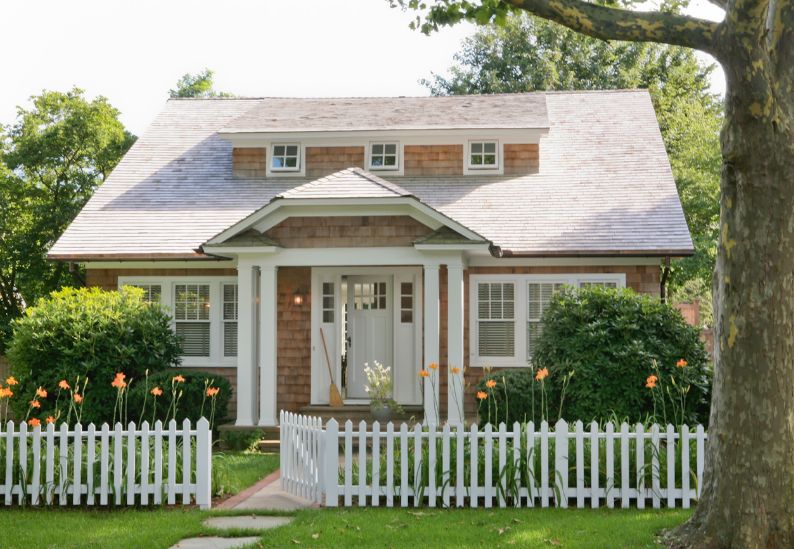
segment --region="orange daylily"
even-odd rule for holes
[[[11,376],[6,379],[6,381],[7,385],[11,386],[16,385],[20,384],[19,383],[14,376]]]
[[[48,393],[47,392],[44,388],[40,387],[38,387],[36,391],[36,396],[42,398],[46,398]]]
[[[209,387],[206,391],[206,396],[210,397],[214,397],[218,394],[220,389],[217,387]]]
[[[656,387],[656,384],[658,380],[658,377],[654,375],[650,375],[646,380],[646,387],[652,389]]]
[[[685,359],[681,358],[683,359],[678,360],[676,364],[677,367],[682,368],[686,367],[688,364],[688,363]]]
[[[37,418],[30,418],[27,423],[31,427],[36,427],[41,425],[41,421]]]
[[[58,385],[60,389],[65,390],[71,389],[70,388],[70,386],[66,380],[64,379],[65,380],[61,380]]]
[[[127,383],[124,381],[127,376],[123,373],[120,372],[116,374],[115,378],[111,384],[114,388],[121,389],[126,387]]]
[[[74,401],[79,404],[83,401],[83,396],[78,393],[75,393],[73,397]]]
[[[544,368],[538,370],[536,374],[535,378],[538,382],[546,378],[549,374],[548,370],[545,366]]]
[[[488,388],[492,388],[496,387],[497,384],[496,380],[491,379],[487,381],[486,382],[486,387]]]
[[[155,388],[151,389],[150,393],[156,397],[159,396],[161,396],[163,393],[162,389],[159,387],[153,387]]]
[[[46,418],[46,422],[47,424],[51,424],[55,423],[56,420],[55,417],[54,417],[50,415]]]
[[[0,398],[4,398],[13,396],[14,393],[12,392],[10,388],[0,388]]]
[[[434,370],[438,369],[438,364],[434,362],[432,364],[431,362],[428,366],[429,369]]]
[[[460,368],[456,367],[451,367],[450,370],[453,375],[456,375],[460,373]]]
[[[172,378],[173,381],[176,382],[181,383],[185,382],[185,378],[181,375],[177,375]]]
[[[427,370],[421,370],[418,375],[424,378],[428,378],[430,374]]]
[[[487,398],[488,396],[486,392],[482,391],[478,391],[476,395],[476,396],[479,400],[483,400]]]
[[[39,401],[34,399],[35,400],[31,400],[30,403],[29,402],[31,408],[40,408],[41,406],[40,402]]]

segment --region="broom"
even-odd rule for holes
[[[332,407],[342,407],[344,404],[340,393],[333,380],[331,369],[330,360],[327,348],[325,336],[322,328],[320,328],[320,332],[324,350],[330,381],[329,400]]]

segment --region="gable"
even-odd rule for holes
[[[433,233],[433,229],[406,215],[385,215],[377,216],[290,217],[264,232],[264,237],[285,248],[324,248],[347,247],[379,247],[412,246],[414,242]]]

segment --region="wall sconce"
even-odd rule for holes
[[[292,301],[295,306],[303,306],[305,298],[305,293],[299,288],[295,290],[292,296]]]

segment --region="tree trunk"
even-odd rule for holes
[[[674,547],[794,548],[794,131],[794,89],[794,58],[785,63],[774,62],[765,38],[750,40],[736,33],[722,45],[726,49],[721,58],[728,82],[725,124],[721,136],[724,161],[721,185],[721,231],[714,285],[716,330],[714,383],[702,497],[690,521],[669,533],[668,540]]]

